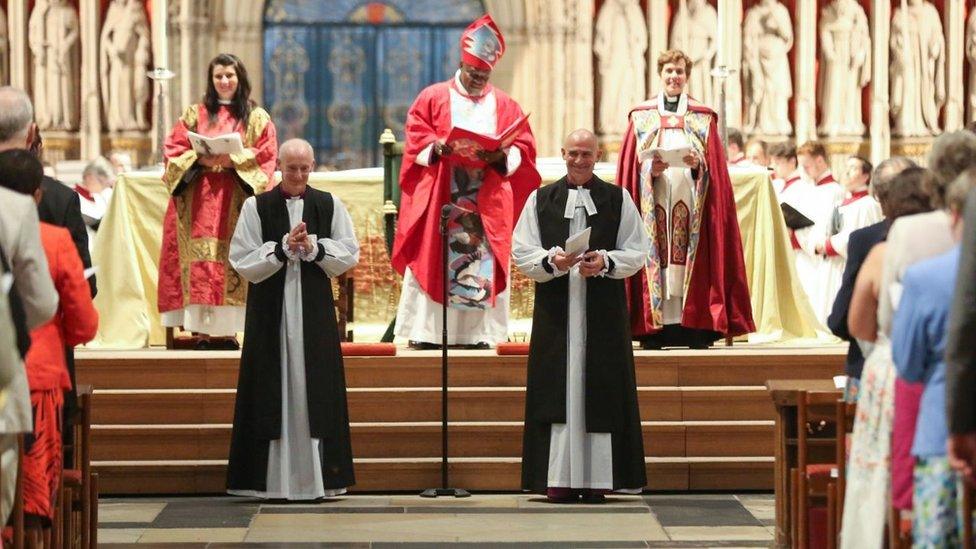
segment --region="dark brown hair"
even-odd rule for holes
[[[892,178],[885,193],[883,202],[886,216],[890,222],[899,217],[932,211],[931,198],[931,188],[936,178],[932,171],[925,168],[913,167],[904,170]]]
[[[246,69],[241,60],[233,54],[220,53],[210,61],[207,71],[207,86],[203,101],[206,107],[211,123],[215,121],[220,106],[219,97],[213,82],[213,74],[215,66],[230,66],[234,68],[238,79],[238,86],[229,106],[231,113],[241,124],[246,124],[250,113],[255,104],[250,99],[250,93],[251,89]]]

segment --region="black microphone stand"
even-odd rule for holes
[[[450,204],[446,204],[441,208],[440,229],[442,237],[443,282],[442,303],[442,345],[441,349],[442,389],[441,397],[442,401],[442,419],[441,423],[442,433],[441,488],[430,488],[423,491],[421,497],[433,498],[441,496],[469,497],[470,493],[465,490],[457,488],[449,488],[448,457],[448,331],[447,322],[449,266],[449,252],[448,221],[454,207]]]

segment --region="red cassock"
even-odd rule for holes
[[[392,257],[392,265],[402,276],[409,267],[422,288],[431,299],[443,303],[443,267],[439,227],[441,207],[450,202],[451,166],[449,158],[436,161],[430,167],[416,163],[417,155],[433,142],[445,139],[452,128],[450,92],[452,80],[432,85],[422,90],[409,110],[405,126],[406,140],[400,176],[401,204]],[[486,168],[484,181],[478,193],[478,209],[489,245],[496,260],[490,303],[494,305],[496,296],[505,289],[508,280],[512,233],[515,221],[530,193],[539,186],[541,179],[535,166],[535,141],[528,124],[512,145],[521,151],[521,165],[505,179],[490,168]],[[523,115],[520,106],[502,91],[489,85],[484,93],[494,92],[496,102],[497,130],[508,127]]]
[[[681,325],[688,328],[711,330],[726,336],[738,336],[755,331],[735,203],[724,150],[717,129],[717,115],[709,108],[689,98],[685,126],[690,137],[700,140],[703,150],[706,183],[702,194],[696,186],[695,204],[702,204],[696,249],[688,252],[693,259],[681,317]],[[631,326],[634,337],[651,334],[660,330],[660,285],[654,283],[654,272],[660,272],[660,265],[653,265],[627,280],[628,302],[631,308]],[[640,167],[633,120],[631,116],[623,141],[618,164],[616,182],[630,193],[642,214]],[[658,108],[658,102],[653,100],[637,106],[631,112]],[[661,131],[660,125],[648,131]],[[652,246],[658,245],[652,237]],[[653,257],[662,257],[660,252]]]
[[[64,401],[63,392],[72,388],[66,364],[65,346],[72,347],[90,341],[95,335],[98,325],[98,315],[93,305],[89,286],[84,276],[84,267],[70,234],[66,229],[41,222],[41,241],[48,263],[49,271],[59,296],[59,308],[54,318],[31,331],[31,346],[25,358],[26,373],[30,390],[34,425],[31,442],[23,461],[24,513],[51,518],[62,466],[61,413]]]
[[[211,122],[205,106],[199,103],[186,109],[165,142],[164,151],[166,167],[163,177],[171,196],[164,220],[162,247],[159,266],[158,301],[159,312],[175,311],[190,305],[220,306],[227,305],[244,307],[246,300],[246,284],[228,263],[229,242],[233,234],[241,207],[247,197],[264,191],[272,183],[277,161],[277,141],[275,127],[266,111],[258,107],[253,108],[246,124],[235,119],[227,106],[220,106],[215,120]],[[231,155],[233,167],[218,172],[196,164],[197,154],[192,148],[187,134],[191,131],[210,137],[236,132],[240,133],[245,148],[243,153]]]

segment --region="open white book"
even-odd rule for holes
[[[681,167],[685,166],[684,161],[684,157],[693,153],[693,149],[689,146],[682,146],[673,148],[663,147],[652,147],[639,152],[639,160],[642,162],[652,160],[655,156],[659,156],[665,162],[674,167]]]
[[[193,149],[200,155],[219,155],[239,153],[243,151],[243,145],[240,134],[235,132],[213,137],[208,137],[192,132],[188,132],[188,136]]]
[[[589,226],[581,231],[569,237],[566,241],[564,251],[569,256],[581,254],[587,251],[589,247],[589,239],[591,231]]]

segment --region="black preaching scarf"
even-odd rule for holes
[[[245,334],[240,367],[230,462],[228,469],[228,489],[265,491],[269,443],[281,437],[281,325],[286,268],[282,268],[269,278],[257,284],[249,284],[246,309]],[[301,270],[306,392],[311,437],[321,439],[323,484],[326,489],[347,487],[354,484],[343,365],[331,283],[327,274],[316,263],[301,261]],[[279,187],[256,197],[256,206],[260,218],[263,242],[279,242],[291,229],[285,198]],[[308,188],[304,196],[303,220],[309,234],[330,238],[334,204],[330,193]]]

